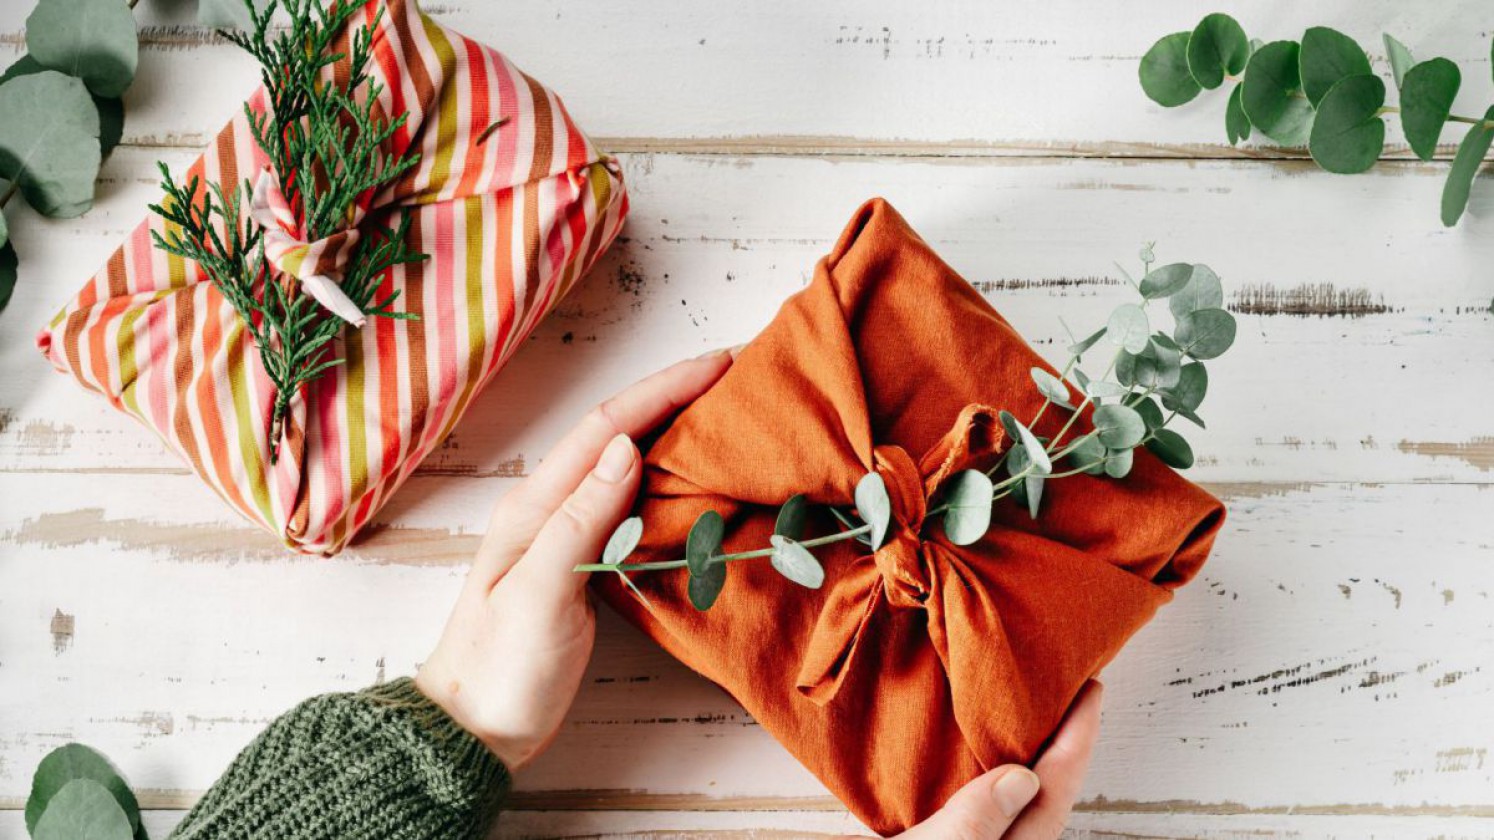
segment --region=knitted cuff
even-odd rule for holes
[[[483,743],[454,720],[437,704],[421,692],[412,678],[400,678],[391,682],[371,687],[359,693],[388,723],[383,727],[385,736],[402,747],[410,757],[412,765],[419,768],[433,799],[451,807],[471,808],[483,815],[495,811],[507,794],[512,780],[507,768]]]

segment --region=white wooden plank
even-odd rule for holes
[[[1078,812],[1074,815],[1064,840],[1245,840],[1487,840],[1494,835],[1494,822],[1486,818],[1446,817],[1144,814]],[[491,840],[530,840],[534,838],[585,837],[594,840],[783,840],[864,836],[867,832],[845,813],[830,811],[615,811],[541,812],[520,810],[503,813],[490,836]],[[164,838],[186,814],[182,811],[146,811],[142,817],[152,837]],[[0,836],[21,838],[25,833],[20,811],[0,811]]]
[[[1226,90],[1209,93],[1182,109],[1167,111],[1146,100],[1137,83],[1137,60],[1158,37],[1195,26],[1203,10],[1185,0],[1150,1],[1145,15],[1126,5],[1071,0],[1039,3],[950,2],[907,4],[892,0],[803,3],[785,0],[721,7],[682,0],[657,0],[641,7],[612,8],[569,0],[496,4],[479,0],[445,0],[423,4],[440,22],[502,49],[525,70],[559,91],[582,126],[626,149],[679,144],[699,148],[769,143],[787,148],[874,149],[904,148],[919,153],[1225,154],[1223,115]],[[139,76],[128,96],[127,142],[199,145],[219,128],[257,79],[254,65],[232,47],[191,23],[194,3],[143,3],[135,11],[145,28]],[[1266,41],[1299,38],[1308,25],[1334,25],[1359,40],[1388,78],[1380,32],[1393,32],[1421,57],[1448,56],[1464,69],[1458,112],[1479,115],[1491,97],[1486,33],[1494,21],[1488,6],[1467,0],[1429,4],[1335,1],[1310,4],[1250,0],[1229,8],[1250,34]],[[29,2],[0,6],[0,32],[17,49]],[[1398,120],[1391,119],[1390,141],[1399,142]]]
[[[1298,489],[1235,484],[1218,488],[1233,512],[1210,567],[1109,668],[1105,732],[1085,796],[1126,811],[1175,802],[1184,807],[1432,808],[1433,814],[1494,807],[1494,738],[1485,724],[1494,689],[1494,571],[1486,561],[1494,535],[1486,486],[1314,485]],[[237,528],[219,503],[198,493],[190,476],[0,474],[0,524],[0,797],[23,797],[30,769],[47,750],[71,738],[95,744],[117,759],[139,787],[167,796],[203,789],[239,747],[280,710],[317,691],[349,689],[412,671],[435,638],[474,540],[446,532],[477,532],[487,503],[509,479],[422,478],[405,493],[395,520],[414,530],[385,532],[340,561],[284,557],[257,534]],[[558,809],[586,802],[651,802],[675,794],[725,800],[824,796],[824,790],[720,691],[690,674],[607,613],[586,687],[558,744],[519,780],[521,789]]]
[[[957,163],[642,155],[626,159],[635,207],[623,243],[544,325],[427,468],[433,472],[520,474],[592,403],[674,359],[749,339],[805,280],[859,202],[875,192],[888,196],[939,251],[1056,362],[1066,346],[1060,316],[1079,329],[1102,323],[1111,306],[1130,297],[1110,259],[1133,261],[1139,242],[1157,239],[1160,258],[1209,262],[1223,275],[1242,322],[1238,347],[1213,367],[1207,431],[1191,434],[1201,458],[1194,475],[1208,481],[1490,481],[1494,445],[1484,413],[1467,405],[1468,389],[1494,365],[1494,324],[1486,266],[1494,261],[1488,218],[1446,232],[1433,215],[1441,180],[1436,166],[1399,164],[1353,180],[1315,172],[1307,164],[1162,163],[1143,166],[1111,161],[968,161]],[[49,369],[29,337],[103,260],[155,196],[154,180],[144,174],[160,150],[125,150],[111,164],[103,203],[83,220],[49,223],[22,216],[15,224],[23,272],[0,344],[0,362],[10,374],[0,386],[0,470],[181,469],[154,437]],[[189,155],[166,154],[175,166]]]

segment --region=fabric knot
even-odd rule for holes
[[[310,242],[306,241],[304,228],[285,196],[278,178],[269,167],[260,172],[252,192],[249,217],[264,230],[263,242],[266,259],[279,271],[298,280],[303,290],[325,308],[344,321],[361,328],[366,322],[366,315],[343,291],[339,283],[340,274],[359,239],[359,232],[354,225],[325,238]]]
[[[928,597],[929,587],[924,546],[920,535],[927,507],[923,478],[917,465],[903,448],[896,446],[877,446],[874,452],[874,467],[886,485],[892,509],[892,521],[883,544],[873,553],[873,559],[884,580],[887,600],[893,606],[901,608],[921,608]]]

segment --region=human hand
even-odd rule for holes
[[[1102,685],[1090,680],[1072,706],[1052,743],[1035,765],[1035,772],[1017,764],[997,767],[967,784],[952,796],[943,808],[924,822],[897,837],[906,840],[1058,840],[1082,786],[1100,726]]]
[[[542,752],[555,737],[573,701],[592,650],[595,630],[594,612],[585,590],[586,575],[573,572],[571,567],[597,558],[611,533],[631,508],[641,477],[641,459],[632,439],[649,431],[704,392],[730,367],[733,354],[724,351],[677,364],[641,381],[595,408],[543,459],[533,473],[496,503],[486,534],[437,647],[415,677],[417,687],[500,758],[512,773]]]

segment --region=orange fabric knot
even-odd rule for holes
[[[926,570],[927,555],[921,534],[927,503],[923,479],[911,457],[900,446],[878,446],[874,453],[875,468],[886,484],[892,507],[892,522],[885,540],[872,556],[882,576],[885,596],[892,606],[904,608],[922,608],[929,594],[929,580]]]

